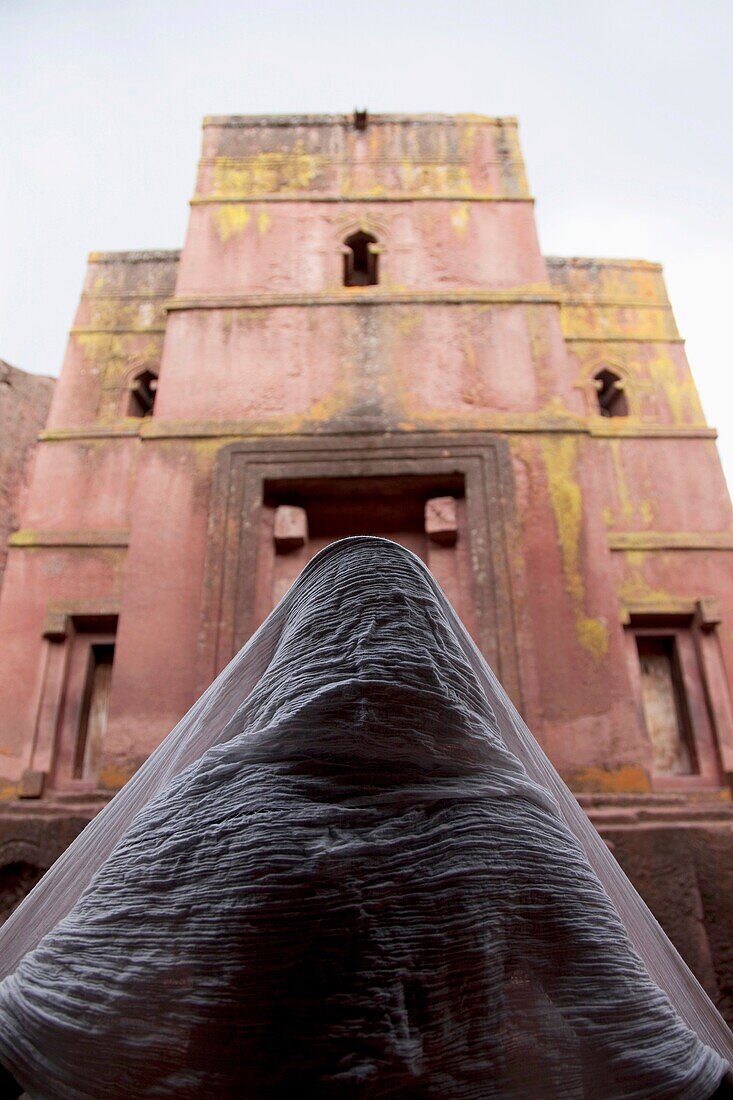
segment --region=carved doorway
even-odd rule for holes
[[[522,701],[512,578],[508,550],[512,533],[513,489],[507,443],[488,433],[416,438],[404,434],[393,437],[354,436],[319,439],[250,440],[234,443],[221,450],[211,500],[209,539],[200,636],[200,683],[202,690],[251,635],[310,558],[324,545],[338,538],[358,534],[380,535],[404,544],[427,563],[514,700]]]
[[[428,566],[471,628],[474,622],[468,529],[466,523],[464,478],[459,474],[445,475],[279,479],[265,481],[261,517],[262,528],[258,570],[256,621],[261,621],[284,594],[310,558],[332,541],[352,535],[374,535],[394,540],[418,555]]]

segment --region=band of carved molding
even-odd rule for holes
[[[611,550],[626,551],[693,550],[733,550],[733,532],[665,532],[644,531],[640,532],[608,532],[608,545]]]
[[[448,423],[440,428],[413,425],[410,430],[413,437],[420,435],[433,436],[442,431],[467,430],[507,435],[533,433],[546,434],[567,433],[603,438],[623,437],[634,438],[716,439],[717,431],[704,425],[685,426],[641,424],[614,424],[598,418],[599,423],[585,423],[581,420],[542,417],[528,414],[524,416],[500,416],[483,418],[467,424]],[[43,442],[71,442],[91,439],[140,437],[144,440],[196,438],[220,438],[233,440],[252,439],[282,435],[280,423],[270,425],[259,422],[238,421],[228,422],[196,422],[164,421],[153,418],[147,418],[134,428],[124,423],[69,429],[48,429],[40,433],[38,439]],[[343,434],[343,426],[337,426],[331,431],[319,424],[318,437]],[[303,436],[314,435],[304,415],[302,430],[296,434]]]
[[[22,529],[13,533],[8,540],[9,547],[30,549],[38,547],[69,548],[123,548],[129,545],[130,534],[128,530],[106,530],[66,531],[62,532]]]
[[[74,326],[69,330],[71,335],[101,334],[118,335],[137,334],[149,336],[150,335],[164,335],[166,331],[165,327],[156,326],[144,327],[133,327],[129,326],[121,327]]]
[[[560,298],[551,288],[540,285],[535,287],[522,287],[504,290],[487,291],[483,290],[426,292],[406,292],[363,290],[356,288],[348,288],[338,293],[283,295],[276,296],[251,294],[241,295],[184,297],[168,299],[165,308],[169,311],[220,309],[256,309],[289,306],[332,306],[418,304],[432,305],[477,303],[482,304],[511,304],[516,303],[539,304],[559,304]]]
[[[196,196],[188,201],[191,206],[212,204],[241,203],[255,204],[260,203],[335,203],[339,204],[354,203],[368,204],[432,202],[509,203],[525,203],[534,204],[535,200],[532,196],[514,196],[460,192],[432,193],[418,193],[410,192],[374,195],[369,193],[337,194],[321,194],[304,191],[289,193],[271,193],[253,194]]]
[[[659,344],[684,344],[685,340],[681,337],[670,337],[623,335],[571,335],[563,334],[563,338],[566,343],[596,343],[612,345],[618,343]]]

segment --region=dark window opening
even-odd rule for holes
[[[0,870],[0,923],[4,922],[41,878],[44,873],[42,868],[23,859],[6,865]]]
[[[145,371],[135,377],[131,385],[128,412],[128,416],[142,418],[152,415],[154,406],[158,382],[156,375],[149,371]]]
[[[73,778],[78,779],[87,778],[93,775],[106,729],[109,705],[114,648],[111,642],[90,645],[85,684],[73,765]]]
[[[629,415],[628,403],[621,378],[615,373],[607,369],[603,369],[594,376],[594,380],[597,390],[597,397],[600,415],[606,417],[624,417]]]
[[[302,508],[306,511],[310,539],[325,542],[355,534],[393,537],[400,542],[400,534],[424,536],[426,501],[436,497],[450,496],[460,499],[466,495],[463,474],[453,474],[315,478],[266,480],[264,484],[264,504],[270,507],[286,504]]]
[[[679,659],[675,635],[638,634],[636,640],[641,676],[641,697],[644,720],[652,749],[653,770],[656,775],[669,777],[694,774],[698,772],[694,749],[686,695]]]
[[[344,286],[361,286],[378,285],[378,261],[377,242],[374,236],[362,231],[358,231],[347,238],[344,243],[347,250],[344,255]]]

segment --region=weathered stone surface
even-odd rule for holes
[[[458,534],[458,524],[456,504],[455,498],[449,496],[432,498],[425,503],[425,530],[430,540],[442,545],[453,546],[457,540]]]
[[[731,916],[733,912],[733,816],[732,812],[726,821],[693,824],[685,823],[615,829],[611,826],[602,829],[603,836],[612,842],[614,854],[673,942],[729,1023],[733,1026],[733,937],[731,933]]]
[[[281,505],[276,508],[274,523],[274,541],[278,553],[286,553],[304,546],[308,539],[308,527],[307,514],[303,508],[289,505]]]
[[[36,445],[38,433],[45,425],[54,388],[54,379],[21,371],[0,359],[0,586],[1,588],[7,552],[7,544],[10,534],[18,525],[22,507],[22,497],[29,471],[29,467]]]
[[[19,793],[20,797],[27,799],[39,798],[42,796],[46,778],[46,774],[44,771],[27,769],[22,775]]]
[[[0,813],[0,921],[5,919],[35,883],[77,836],[102,804],[98,801],[79,808],[72,808],[57,804],[39,809],[31,809],[29,803],[7,803]]]

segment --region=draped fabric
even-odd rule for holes
[[[129,785],[42,881],[0,933],[0,954],[7,976],[0,986],[0,1059],[32,1097],[87,1100],[105,1097],[419,1097],[700,1100],[713,1096],[733,1052],[733,1038],[521,722],[424,566],[411,553],[385,540],[359,537],[331,545],[311,562],[266,624]]]

